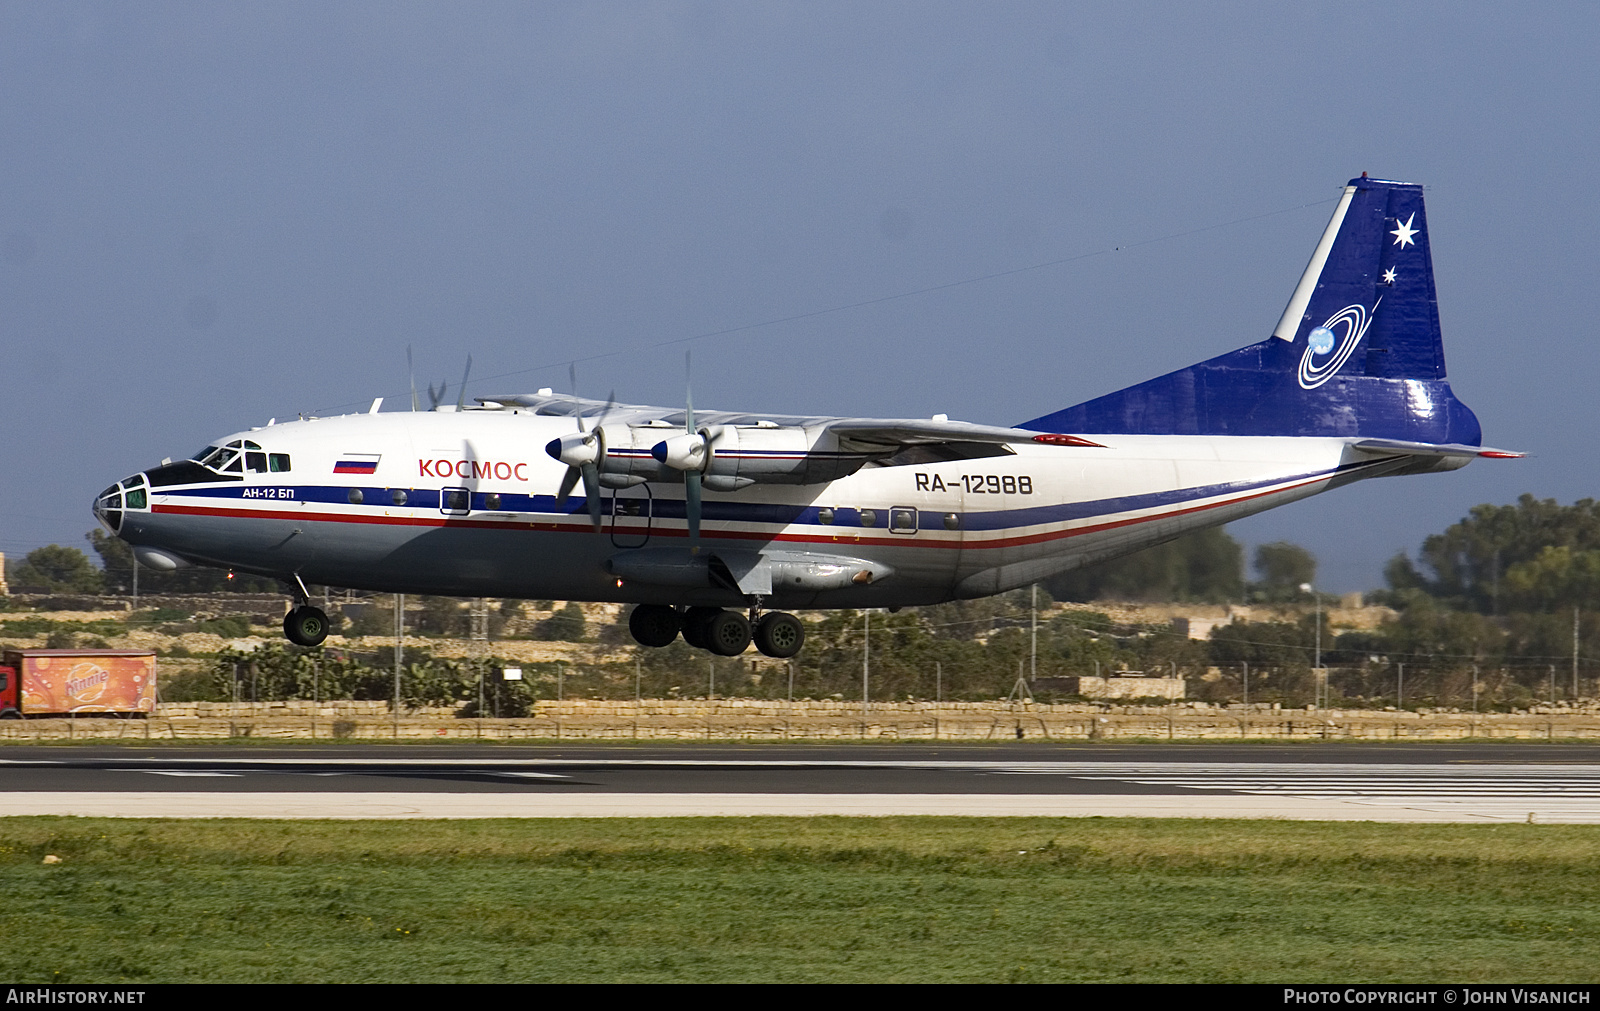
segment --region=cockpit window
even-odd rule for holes
[[[247,440],[235,440],[223,446],[208,446],[192,457],[194,461],[214,471],[232,474],[241,474],[246,471],[253,473],[282,473],[291,471],[289,454],[265,453],[258,444]]]

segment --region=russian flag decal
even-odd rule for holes
[[[346,454],[342,455],[333,468],[333,474],[348,474],[369,475],[374,474],[381,458],[381,454]]]

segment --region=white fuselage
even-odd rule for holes
[[[118,533],[127,541],[188,561],[318,584],[388,592],[729,606],[742,597],[728,588],[688,588],[617,578],[607,561],[639,549],[688,549],[684,485],[662,481],[602,490],[602,531],[595,533],[582,486],[557,509],[555,498],[568,468],[545,453],[545,444],[574,432],[574,420],[503,408],[454,412],[368,414],[299,421],[241,432],[218,443],[247,439],[288,466],[150,489],[146,509],[127,508]],[[1176,436],[1095,436],[1101,446],[1021,444],[1000,455],[945,462],[867,465],[848,477],[818,484],[757,484],[732,492],[705,491],[701,551],[800,551],[870,560],[891,574],[868,584],[796,591],[773,585],[769,606],[790,608],[918,605],[991,594],[1312,495],[1341,482],[1419,469],[1415,461],[1358,450],[1337,438]],[[1448,469],[1466,461],[1428,461],[1426,469]]]

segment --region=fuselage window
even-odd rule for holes
[[[864,527],[873,527],[876,525],[877,515],[874,510],[866,509],[862,509],[859,514],[860,524]]]
[[[285,473],[291,471],[291,460],[289,454],[277,453],[268,454],[268,468],[270,472],[279,473]]]
[[[353,488],[348,490],[348,500],[350,504],[358,505],[363,503],[364,495],[361,489],[357,488]]]
[[[407,492],[403,489],[395,489],[391,491],[391,499],[394,505],[399,506],[405,505],[407,501]]]
[[[489,510],[499,510],[501,507],[501,496],[497,493],[489,493],[485,495],[484,502],[485,508]]]

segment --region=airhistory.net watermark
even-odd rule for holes
[[[146,990],[136,990],[67,988],[42,986],[38,987],[8,987],[4,1001],[7,1004],[143,1004]]]

